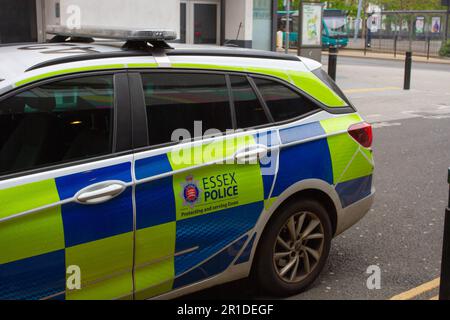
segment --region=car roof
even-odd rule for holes
[[[76,43],[25,43],[21,44],[0,45],[0,58],[2,62],[0,65],[0,78],[7,79],[22,74],[35,65],[51,60],[61,58],[72,56],[76,54],[83,54],[88,55],[88,49],[103,53],[116,51],[120,50],[120,46],[118,49],[114,44],[98,44]],[[82,48],[76,50],[73,48]]]
[[[146,50],[129,50],[123,49],[124,42],[114,42],[103,40],[98,40],[94,43],[77,43],[73,42],[51,43],[30,43],[7,45],[0,46],[0,94],[6,91],[21,79],[37,75],[37,74],[56,70],[63,68],[114,63],[129,61],[155,63],[154,52]],[[320,68],[321,64],[305,58],[268,51],[208,45],[196,45],[170,44],[174,48],[164,50],[163,54],[174,60],[212,62],[220,58],[227,59],[231,66],[239,61],[240,64],[250,63],[250,60],[260,60],[258,64],[267,65],[266,59],[273,60],[278,67],[294,63],[298,67],[302,66],[302,69],[311,70]],[[159,49],[158,55],[162,54]]]

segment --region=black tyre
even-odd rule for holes
[[[293,201],[280,208],[264,231],[258,247],[253,273],[253,277],[265,292],[277,296],[288,296],[301,292],[313,283],[323,269],[329,254],[332,235],[332,229],[329,215],[322,205],[316,201],[305,199],[298,201]]]

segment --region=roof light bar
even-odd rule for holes
[[[82,38],[99,38],[126,41],[146,41],[150,42],[157,41],[166,41],[175,40],[177,36],[176,32],[171,30],[157,29],[115,29],[110,28],[108,29],[100,27],[83,27],[79,29],[72,29],[67,27],[54,25],[52,26],[48,26],[46,32],[49,34],[60,36]]]

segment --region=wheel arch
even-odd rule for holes
[[[293,185],[287,189],[280,195],[276,199],[270,208],[266,208],[266,219],[258,222],[264,224],[257,227],[262,234],[266,227],[270,224],[270,220],[286,205],[291,201],[308,198],[319,201],[320,203],[325,205],[325,208],[329,214],[333,229],[333,234],[335,234],[337,227],[339,214],[342,209],[342,205],[339,197],[333,185],[331,185],[323,180],[315,179],[307,179],[309,180],[304,180]]]
[[[304,199],[314,200],[318,202],[324,206],[329,216],[332,227],[333,235],[336,233],[337,227],[337,210],[333,201],[324,191],[317,189],[305,189],[295,193],[282,202],[271,216],[264,229],[270,224],[272,219],[286,206],[290,203],[298,201]]]

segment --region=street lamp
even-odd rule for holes
[[[283,0],[285,1],[286,13],[286,30],[285,34],[286,36],[285,53],[287,54],[289,53],[290,37],[290,10],[291,6],[290,5],[291,0]]]
[[[359,31],[359,27],[361,23],[361,14],[362,10],[363,0],[359,0],[358,6],[357,17],[355,21],[355,28],[354,39],[356,42],[358,35]]]

